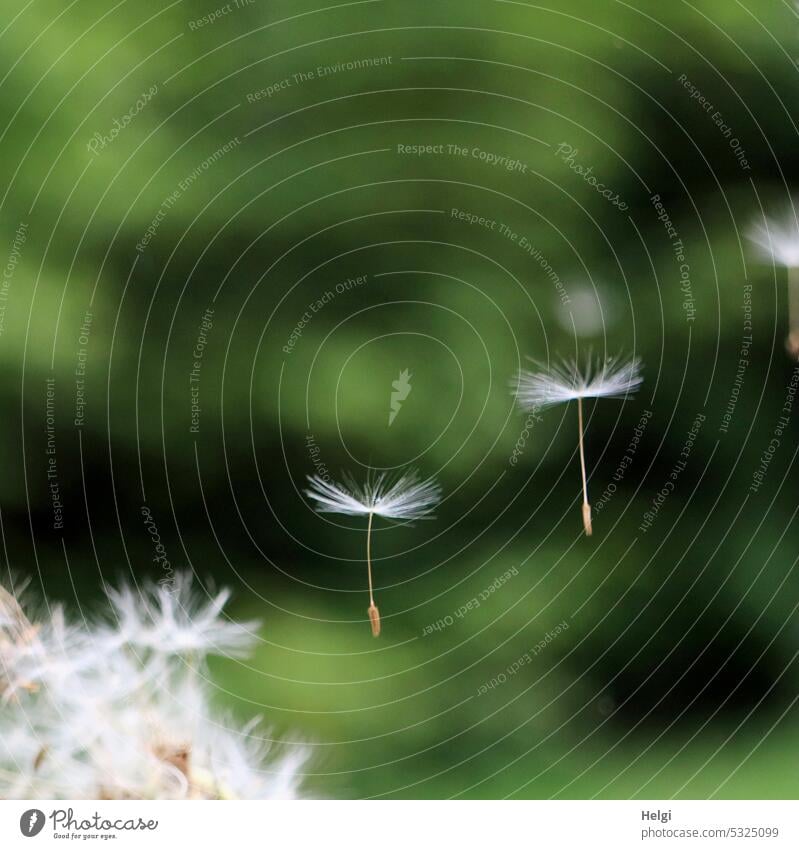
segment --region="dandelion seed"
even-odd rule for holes
[[[349,475],[341,485],[316,476],[308,476],[310,487],[305,494],[316,502],[316,510],[321,513],[339,513],[347,515],[368,515],[367,534],[367,572],[370,604],[368,614],[373,636],[378,637],[381,631],[381,623],[379,611],[374,601],[371,559],[371,534],[374,515],[389,519],[410,521],[430,517],[441,496],[441,489],[433,479],[420,480],[417,471],[407,471],[393,479],[385,472],[361,486]]]
[[[789,315],[789,332],[786,338],[786,350],[793,359],[799,360],[799,220],[796,209],[790,208],[781,220],[766,218],[761,222],[755,223],[748,232],[749,239],[757,246],[760,256],[764,261],[787,269],[788,305]]]
[[[583,497],[582,514],[585,533],[590,536],[592,532],[591,510],[588,495],[584,442],[583,400],[587,398],[609,398],[624,399],[638,389],[642,382],[640,358],[622,361],[617,357],[603,362],[589,360],[583,369],[574,361],[551,366],[548,370],[534,371],[521,370],[513,384],[518,404],[522,409],[539,411],[551,406],[576,400],[578,408],[578,440],[581,465]]]

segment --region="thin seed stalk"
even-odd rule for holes
[[[584,443],[583,399],[578,397],[579,454],[580,454],[583,494],[582,514],[585,533],[588,537],[592,535],[592,529],[591,508],[588,499],[588,495]]]
[[[367,560],[368,582],[370,604],[368,610],[368,614],[372,631],[372,635],[377,638],[380,634],[381,624],[379,610],[375,604],[373,594],[373,587],[371,563],[371,534],[372,528],[373,514],[371,511],[368,515],[367,542]]]

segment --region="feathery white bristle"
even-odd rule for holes
[[[519,406],[525,409],[540,409],[581,398],[623,398],[637,390],[642,382],[641,370],[642,366],[639,358],[622,361],[617,357],[603,362],[589,360],[582,369],[576,361],[567,362],[537,371],[521,370],[513,385]]]
[[[747,233],[748,238],[758,247],[761,258],[767,262],[786,267],[793,268],[799,267],[799,212],[791,207],[780,220],[767,217],[751,226]]]
[[[192,653],[238,655],[247,654],[254,644],[257,624],[233,622],[224,617],[222,611],[230,595],[229,591],[222,591],[205,603],[193,596],[185,576],[177,576],[172,586],[151,587],[140,593],[127,585],[120,590],[108,589],[108,595],[115,618],[113,627],[104,629],[109,643],[117,642],[160,653],[174,654]]]
[[[361,486],[349,476],[342,485],[316,476],[309,476],[310,488],[306,490],[306,495],[316,501],[316,511],[338,513],[349,515],[364,515],[373,514],[389,519],[412,520],[430,517],[434,508],[441,499],[441,489],[434,479],[420,480],[417,471],[410,470],[393,479],[388,473],[381,473]]]

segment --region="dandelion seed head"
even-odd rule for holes
[[[148,585],[136,590],[126,585],[120,589],[109,589],[108,594],[115,620],[114,624],[103,631],[108,645],[125,644],[150,652],[170,654],[185,654],[196,653],[240,656],[246,654],[253,647],[258,622],[234,622],[227,619],[222,611],[231,594],[225,590],[204,601],[193,589],[185,576],[177,576],[171,584]]]
[[[589,359],[583,368],[575,361],[552,365],[548,370],[543,366],[537,371],[521,370],[513,384],[518,404],[523,409],[541,410],[554,405],[582,398],[624,398],[638,389],[642,382],[640,358],[621,360],[617,357],[603,361]]]
[[[409,520],[429,518],[441,498],[441,489],[434,479],[421,480],[416,470],[409,470],[394,478],[384,471],[361,486],[348,476],[343,483],[336,483],[317,476],[309,476],[310,487],[305,491],[307,496],[315,501],[315,509],[321,513],[339,513],[347,515],[363,515],[374,514],[388,519]]]
[[[308,750],[301,746],[293,746],[279,759],[270,758],[271,743],[259,736],[257,722],[252,722],[242,729],[236,729],[226,721],[216,727],[206,726],[207,735],[198,748],[203,767],[219,781],[222,794],[241,799],[297,799],[297,778],[308,761]]]
[[[85,638],[79,628],[67,624],[62,609],[58,606],[52,606],[47,620],[34,624],[27,619],[16,601],[3,590],[0,596],[0,699],[7,701],[20,698],[22,693],[63,687],[74,673],[76,666],[87,658],[87,646]]]
[[[307,747],[295,744],[276,753],[260,739],[253,740],[253,724],[240,728],[211,709],[210,687],[204,660],[211,653],[241,654],[252,642],[253,623],[234,623],[224,615],[227,591],[202,601],[185,576],[177,576],[173,587],[142,586],[108,591],[114,614],[95,623],[70,623],[61,609],[48,607],[48,615],[29,620],[13,596],[0,592],[0,798],[49,799],[206,799],[227,798],[256,799],[294,798],[299,795]]]

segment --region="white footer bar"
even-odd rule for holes
[[[607,847],[614,849],[636,846],[689,847],[799,847],[799,805],[795,802],[751,801],[592,801],[451,801],[145,802],[24,802],[4,801],[0,803],[0,846],[33,846],[56,842],[175,848],[213,845],[225,849],[244,847],[323,847],[327,849],[351,849],[356,846],[402,849],[452,846],[458,849],[503,849],[507,847]]]

